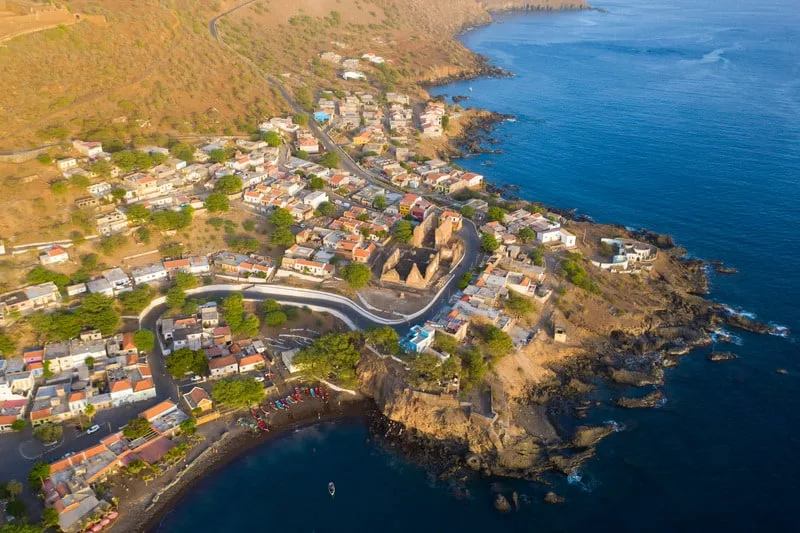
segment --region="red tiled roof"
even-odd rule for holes
[[[166,400],[149,409],[148,409],[141,413],[141,416],[149,421],[161,415],[165,412],[176,407],[175,403],[169,400]]]
[[[111,393],[123,391],[127,389],[131,389],[131,384],[130,380],[126,378],[126,379],[121,380],[111,383],[110,388]]]
[[[153,379],[147,378],[142,380],[138,381],[133,384],[133,388],[134,392],[139,392],[147,390],[154,388]]]
[[[209,368],[213,370],[214,369],[218,369],[233,365],[236,366],[236,360],[234,356],[230,355],[226,356],[212,359],[209,362]]]

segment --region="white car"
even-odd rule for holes
[[[100,426],[96,424],[86,430],[86,434],[92,434],[100,430]]]
[[[194,382],[198,382],[202,380],[202,377],[197,375],[195,375],[191,377],[191,381]]]
[[[266,379],[262,376],[255,376],[254,379],[257,382],[264,382],[265,380]]]

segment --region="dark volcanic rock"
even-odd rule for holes
[[[651,408],[657,406],[664,398],[662,391],[656,391],[641,398],[626,398],[628,397],[618,398],[615,402],[615,404],[621,407],[628,408]]]
[[[729,352],[718,352],[714,351],[716,352],[711,352],[708,356],[708,360],[714,362],[726,361],[737,358],[737,355]]]
[[[719,318],[727,325],[736,328],[761,334],[784,335],[788,334],[788,331],[780,331],[774,326],[757,321],[738,313],[731,312],[728,308],[721,307],[717,309]]]
[[[460,95],[456,95],[452,97],[452,101],[455,103],[456,103],[470,99],[469,98],[469,96]]]
[[[565,502],[565,498],[562,497],[551,491],[545,495],[544,500],[545,502],[553,504],[560,504]]]
[[[494,500],[494,505],[495,509],[501,512],[505,513],[511,511],[511,506],[508,500],[505,496],[501,494],[497,494]]]

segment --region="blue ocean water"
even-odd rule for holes
[[[575,208],[597,219],[669,233],[696,256],[719,259],[741,271],[734,277],[713,276],[711,298],[800,332],[800,274],[797,269],[800,246],[800,24],[796,0],[610,0],[597,3],[608,11],[502,15],[501,22],[464,35],[464,44],[517,74],[515,78],[476,80],[440,88],[435,92],[471,96],[464,104],[516,115],[517,121],[504,123],[495,131],[504,153],[463,160],[462,164],[494,181],[521,184],[523,196],[558,207]],[[488,481],[473,482],[470,499],[457,499],[449,486],[367,442],[367,431],[359,424],[340,423],[307,428],[264,445],[196,486],[163,521],[160,532],[265,530],[304,531],[471,531],[505,528],[522,531],[731,531],[798,530],[796,504],[800,491],[800,380],[800,349],[795,339],[740,333],[739,360],[711,365],[699,349],[668,372],[664,391],[669,401],[658,410],[625,410],[604,405],[591,414],[593,421],[616,420],[623,430],[600,444],[596,455],[572,478],[552,477],[554,490],[568,499],[565,506],[542,504],[545,488],[524,482],[501,480],[503,486],[531,497],[518,513],[499,515],[492,508]],[[326,489],[329,480],[337,482],[336,498],[330,499]],[[775,374],[776,368],[787,368],[789,375]]]

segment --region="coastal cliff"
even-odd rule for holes
[[[685,251],[672,245],[668,237],[575,220],[564,222],[572,232],[589,235],[586,241],[595,241],[599,235],[615,234],[664,244],[650,270],[634,274],[616,274],[588,268],[588,275],[597,290],[588,291],[558,280],[560,294],[541,308],[541,323],[532,342],[495,362],[478,389],[489,400],[483,407],[476,402],[475,390],[456,394],[423,390],[412,384],[407,366],[395,360],[370,354],[362,358],[357,369],[360,391],[374,400],[381,415],[373,424],[373,432],[395,449],[447,476],[459,477],[474,470],[489,475],[538,479],[543,472],[554,471],[568,475],[595,454],[595,444],[617,431],[615,423],[589,424],[584,421],[594,403],[588,396],[599,387],[610,390],[613,404],[621,408],[657,407],[666,400],[661,390],[666,368],[677,365],[680,357],[695,347],[711,344],[712,334],[727,326],[774,334],[774,328],[748,320],[703,297],[707,286],[704,263],[685,257]],[[568,342],[554,342],[550,325],[556,321],[568,328]],[[587,245],[578,246],[588,258],[594,252]]]

